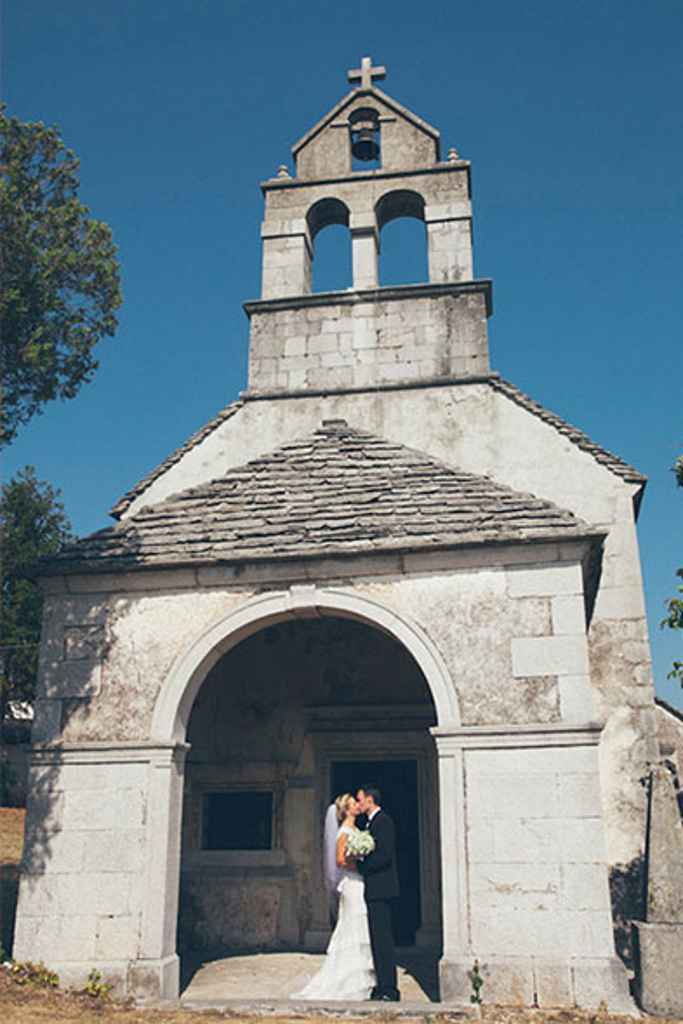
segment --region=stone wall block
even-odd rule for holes
[[[519,772],[509,776],[468,774],[468,804],[473,810],[478,806],[486,809],[486,814],[491,817],[532,819],[537,818],[555,818],[559,816],[558,790],[555,775],[546,777],[538,773],[525,773]]]
[[[87,844],[84,851],[83,868],[84,872],[138,872],[142,868],[145,850],[145,830],[122,830],[87,833]]]
[[[291,390],[298,390],[306,386],[308,379],[308,370],[292,370],[287,376],[287,380],[286,387]]]
[[[567,962],[539,959],[535,959],[533,967],[534,977],[534,987],[537,1003],[540,1008],[563,1007],[571,1006],[573,1002],[573,996],[571,970]]]
[[[34,850],[34,855],[29,854],[22,868],[23,872],[37,871],[52,874],[81,874],[85,863],[85,852],[89,844],[90,833],[75,831],[59,831],[48,835],[41,827],[40,834],[34,837],[29,833],[26,843],[26,851]],[[40,857],[37,851],[41,851]]]
[[[593,692],[589,675],[585,674],[573,675],[558,675],[558,684],[560,699],[561,716],[565,722],[583,724],[594,719],[594,709]]]
[[[467,843],[468,859],[470,864],[476,864],[482,862],[494,862],[494,833],[498,825],[495,818],[487,818],[478,815],[470,818],[467,831]]]
[[[483,997],[488,1004],[493,1004],[519,1006],[528,1006],[532,1004],[534,998],[533,975],[529,965],[523,962],[517,963],[499,963],[492,961],[480,967],[484,980]],[[467,978],[468,987],[463,991],[463,996],[467,997],[471,991],[471,986]]]
[[[130,899],[132,876],[127,873],[98,873],[53,876],[58,882],[58,912],[68,921],[75,907],[87,907],[89,913],[100,915],[116,915],[130,913]]]
[[[606,864],[606,854],[604,842],[602,818],[594,818],[576,818],[563,821],[560,826],[560,839],[563,862],[567,864],[574,863],[586,864],[591,863]]]
[[[589,1009],[597,1008],[605,1002],[610,1010],[634,1015],[637,1011],[629,994],[628,981],[623,963],[616,957],[590,960],[587,953],[586,958],[576,961],[572,967],[572,981],[575,1001],[578,1006]]]
[[[596,783],[595,773],[579,773],[563,774],[558,777],[559,797],[559,805],[564,815],[568,818],[592,818],[599,817],[602,812],[602,806],[600,788]]]
[[[494,848],[495,860],[500,863],[511,862],[526,865],[542,865],[550,863],[559,863],[561,859],[559,830],[557,822],[552,819],[509,819],[506,823],[494,836]]]
[[[566,635],[586,634],[585,606],[582,598],[578,595],[563,595],[552,597],[551,602],[553,631],[554,635]]]
[[[305,356],[307,352],[307,337],[304,335],[295,335],[286,339],[284,347],[284,354],[286,357]]]
[[[139,920],[137,916],[131,915],[112,915],[98,916],[95,944],[95,956],[99,959],[106,959],[113,960],[134,958],[138,955],[139,935]]]
[[[562,868],[561,902],[564,909],[576,911],[599,911],[606,912],[608,908],[608,888],[607,869],[605,863],[565,863]]]
[[[509,569],[507,575],[508,594],[512,597],[570,595],[583,595],[583,583],[581,569],[577,563],[558,566],[551,566],[519,569],[515,568]]]
[[[647,1013],[680,1019],[683,1015],[683,924],[653,924],[635,921],[634,928],[636,933],[639,958],[639,1000]]]
[[[587,646],[583,636],[579,637],[552,636],[548,637],[513,638],[511,642],[513,676],[574,675],[589,673]]]
[[[470,888],[473,905],[494,910],[514,909],[539,911],[556,910],[560,904],[561,881],[559,864],[484,863],[470,864]]]
[[[338,332],[316,336],[308,337],[308,354],[312,356],[323,353],[338,352],[339,346]]]
[[[138,789],[132,788],[112,792],[87,790],[67,792],[65,798],[63,820],[64,828],[89,830],[110,829],[122,829],[140,827],[144,824],[144,801],[142,792]]]

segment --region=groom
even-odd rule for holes
[[[357,799],[361,810],[367,817],[369,830],[375,842],[375,850],[358,863],[358,869],[365,882],[365,898],[368,910],[368,919],[372,951],[377,981],[370,998],[383,1001],[400,1001],[400,995],[397,985],[397,976],[391,915],[392,901],[400,894],[396,860],[396,846],[394,821],[381,807],[381,794],[378,788],[372,785],[367,785],[358,790]]]

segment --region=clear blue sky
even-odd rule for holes
[[[261,195],[257,184],[289,159],[289,148],[346,90],[345,71],[366,54],[389,68],[385,89],[441,130],[443,143],[473,161],[476,274],[494,279],[495,315],[491,322],[492,367],[650,477],[641,516],[640,535],[658,693],[681,706],[681,689],[665,678],[672,657],[683,657],[682,638],[658,630],[666,598],[674,591],[674,567],[683,564],[681,534],[682,491],[677,493],[670,467],[683,448],[681,351],[683,226],[681,117],[683,10],[680,0],[553,0],[461,2],[255,0],[5,0],[3,16],[3,93],[13,115],[56,124],[82,160],[82,195],[96,216],[111,224],[122,264],[125,299],[117,338],[102,343],[97,378],[72,402],[51,405],[20,437],[3,460],[6,479],[27,462],[62,490],[67,511],[81,534],[106,525],[110,504],[246,386],[247,322],[240,303],[259,294]],[[384,269],[386,281],[414,273],[405,250],[413,236],[398,226],[385,245],[395,251]]]

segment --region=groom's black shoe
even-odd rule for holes
[[[379,1001],[387,1001],[396,1002],[400,1001],[401,997],[399,991],[395,989],[384,992],[379,996]]]
[[[373,1001],[379,1001],[381,998],[381,992],[376,986],[372,988],[370,994],[369,999]]]

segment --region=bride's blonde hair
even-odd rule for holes
[[[338,796],[335,800],[336,813],[338,822],[342,823],[347,815],[347,810],[348,802],[353,799],[353,795],[350,793],[345,793]]]

